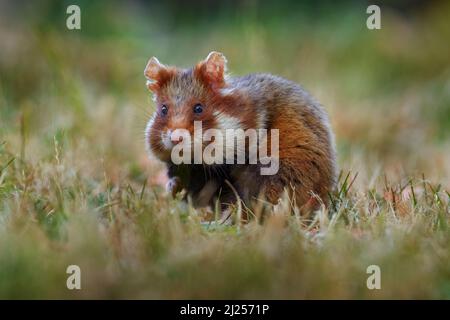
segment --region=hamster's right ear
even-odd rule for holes
[[[221,88],[225,85],[226,73],[227,60],[224,55],[219,52],[213,51],[208,54],[205,60],[201,61],[196,67],[197,73],[203,81],[216,88]]]
[[[146,67],[144,71],[144,75],[147,79],[147,86],[151,91],[155,92],[160,89],[163,83],[170,75],[170,71],[168,67],[160,63],[156,57],[152,57],[148,62]]]

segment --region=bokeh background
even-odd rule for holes
[[[337,144],[339,164],[344,176],[357,177],[352,184],[353,199],[349,205],[367,204],[367,210],[380,204],[367,202],[371,194],[389,211],[396,203],[395,188],[401,199],[415,197],[414,192],[439,198],[439,210],[426,203],[422,212],[442,213],[440,227],[448,222],[450,175],[450,1],[379,1],[382,30],[368,30],[366,8],[372,2],[360,1],[207,1],[41,1],[24,3],[2,0],[0,6],[0,297],[59,297],[218,298],[243,297],[334,298],[373,297],[364,288],[364,280],[351,285],[352,272],[364,270],[368,251],[378,254],[386,265],[400,265],[391,274],[392,288],[374,297],[450,297],[448,227],[434,238],[437,242],[424,247],[413,237],[386,256],[381,253],[395,237],[389,239],[389,228],[372,230],[372,235],[383,235],[373,247],[367,243],[348,251],[344,249],[354,234],[364,234],[361,228],[347,229],[340,250],[331,245],[308,261],[303,254],[295,237],[277,229],[244,231],[244,238],[237,238],[233,248],[223,249],[225,238],[238,232],[233,228],[206,234],[186,208],[167,198],[162,187],[166,178],[160,163],[147,159],[143,134],[146,122],[155,108],[146,87],[143,70],[149,57],[156,56],[164,64],[189,67],[214,50],[226,54],[229,71],[236,76],[256,72],[270,72],[300,83],[322,103],[329,113]],[[84,285],[91,289],[76,293],[65,290],[65,264],[79,263],[88,271]],[[81,30],[68,30],[66,9],[72,3],[81,7]],[[275,234],[274,239],[290,238],[289,258],[277,256],[270,243],[279,243],[260,234]],[[345,261],[350,271],[340,271],[334,275],[323,275],[328,265],[341,265]],[[257,242],[266,244],[260,254],[254,255]],[[409,220],[400,230],[415,229]],[[418,263],[423,267],[422,274],[414,277]],[[322,275],[308,276],[312,270],[323,270]],[[280,272],[276,261],[288,261]],[[183,219],[166,218],[176,211]]]

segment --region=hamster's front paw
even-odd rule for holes
[[[166,185],[166,191],[174,197],[175,197],[176,194],[182,190],[182,186],[181,181],[179,177],[173,177],[171,178],[170,178]]]

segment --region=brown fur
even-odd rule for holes
[[[230,78],[226,76],[226,59],[222,54],[213,52],[204,60],[191,69],[177,69],[159,64],[158,60],[150,61],[145,74],[152,82],[149,88],[155,93],[158,110],[147,127],[147,137],[150,151],[168,164],[172,192],[180,189],[180,184],[194,200],[194,204],[201,206],[211,204],[219,197],[223,207],[236,201],[233,190],[224,181],[229,181],[242,200],[248,205],[263,194],[269,202],[276,203],[286,188],[299,206],[311,210],[317,208],[319,202],[317,196],[327,205],[328,193],[334,188],[336,181],[336,158],[333,137],[325,111],[303,88],[292,82],[279,77],[267,74],[254,74],[242,77]],[[193,122],[200,119],[203,123],[203,129],[216,128],[225,120],[235,119],[224,123],[239,123],[239,128],[245,129],[252,128],[279,129],[280,136],[279,147],[279,172],[272,176],[260,175],[259,165],[223,165],[219,166],[187,165],[176,166],[170,162],[170,151],[165,150],[160,140],[160,133],[168,129],[184,128],[193,133]],[[204,107],[203,114],[194,114],[191,107],[200,102]],[[168,115],[164,117],[157,113],[163,104],[169,107]]]

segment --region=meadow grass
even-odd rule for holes
[[[22,11],[23,21],[3,12],[0,28],[3,49],[0,53],[0,298],[226,298],[284,298],[291,299],[330,298],[359,299],[450,298],[450,107],[450,71],[448,46],[443,39],[450,34],[449,4],[431,5],[406,17],[389,10],[383,16],[383,29],[374,33],[365,29],[365,9],[358,6],[341,10],[262,12],[239,10],[208,18],[174,21],[174,15],[153,14],[153,8],[89,5],[85,2],[83,32],[66,31],[63,7],[50,1],[45,5]],[[301,83],[328,109],[336,138],[341,173],[337,189],[330,195],[331,205],[309,218],[301,217],[286,196],[263,221],[225,225],[205,221],[203,212],[167,195],[163,187],[166,180],[162,165],[145,154],[143,130],[154,106],[144,84],[143,69],[148,58],[155,54],[163,63],[189,66],[212,50],[224,51],[233,74],[261,71],[272,72]],[[82,291],[66,289],[66,268],[75,263],[82,271]],[[381,290],[369,290],[366,285],[368,265],[381,267]]]

